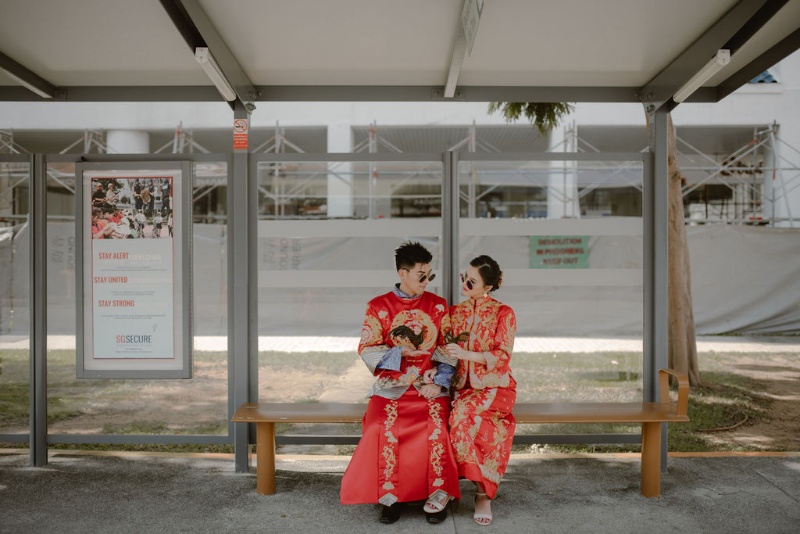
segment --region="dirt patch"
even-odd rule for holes
[[[746,421],[730,430],[705,433],[707,439],[713,443],[726,443],[772,451],[800,451],[800,355],[776,353],[760,355],[734,353],[725,355],[726,371],[753,379],[763,386],[763,391],[753,391],[773,401],[767,415],[755,422]]]

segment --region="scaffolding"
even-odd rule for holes
[[[687,180],[682,188],[687,225],[716,224],[777,225],[796,227],[797,207],[792,211],[791,194],[800,187],[800,151],[781,139],[779,125],[775,123],[767,126],[755,127],[751,139],[728,154],[708,154],[677,134],[677,144],[679,167]],[[295,157],[291,163],[273,162],[260,170],[259,191],[270,206],[261,214],[269,218],[324,217],[329,188],[343,183],[352,190],[353,217],[406,216],[435,213],[440,197],[438,174],[428,166],[416,166],[407,160],[404,165],[372,162],[298,162]],[[579,169],[567,157],[561,161],[497,170],[486,169],[469,162],[461,170],[460,198],[462,214],[471,218],[507,214],[514,203],[513,216],[548,216],[548,202],[563,205],[565,214],[570,203],[580,206],[580,211],[564,216],[579,217],[588,211],[590,215],[613,215],[608,204],[632,201],[641,191],[641,183],[629,162],[596,161]],[[371,153],[386,152],[407,155],[402,146],[383,135],[375,120],[368,125],[366,137],[353,145],[352,153]],[[211,153],[196,138],[193,131],[179,122],[170,141],[157,148],[153,153]],[[473,122],[465,128],[467,134],[446,146],[447,151],[502,153],[491,141],[482,137],[482,129]],[[276,121],[272,135],[250,152],[306,154],[306,150],[298,143],[288,138],[284,127]],[[565,126],[561,142],[550,147],[550,152],[602,152],[580,135],[580,128],[572,123]],[[103,130],[88,130],[57,153],[66,154],[78,147],[85,153],[110,154]],[[197,174],[193,199],[201,200],[226,184],[224,164]],[[15,140],[13,131],[0,131],[0,154],[30,154],[29,150]],[[48,168],[48,176],[67,192],[74,193],[74,178],[69,169]],[[27,183],[13,179],[4,181],[0,194],[8,198],[14,188]],[[576,177],[579,172],[594,176],[580,184]],[[636,205],[624,214],[635,214]]]
[[[800,153],[779,137],[779,124],[773,124],[766,128],[754,130],[752,139],[732,152],[717,159],[705,154],[682,139],[678,137],[679,151],[682,172],[696,177],[682,186],[687,222],[691,224],[703,224],[716,223],[762,225],[788,222],[793,228],[795,224],[789,200],[789,193],[800,185],[800,168],[797,163],[781,155],[782,150],[787,149],[796,155]],[[776,217],[775,206],[782,203],[786,211],[787,217]]]

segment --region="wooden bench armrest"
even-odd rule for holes
[[[667,404],[671,403],[669,392],[669,376],[674,377],[678,383],[678,396],[676,413],[683,416],[687,415],[688,406],[689,384],[688,377],[671,369],[659,369],[659,381],[660,399],[662,403]]]

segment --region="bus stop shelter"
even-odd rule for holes
[[[229,409],[256,398],[257,380],[252,356],[257,350],[254,292],[258,282],[251,249],[254,237],[255,193],[246,141],[237,145],[236,125],[258,112],[259,102],[583,102],[640,103],[650,123],[650,151],[644,158],[643,228],[644,242],[644,392],[649,401],[657,397],[656,372],[667,362],[667,114],[682,102],[716,103],[800,47],[800,0],[676,0],[601,0],[593,2],[448,0],[407,2],[348,0],[337,2],[252,0],[232,3],[219,0],[165,0],[130,3],[122,0],[92,0],[81,2],[6,0],[0,21],[0,103],[180,102],[228,102],[231,109],[231,138],[228,297],[228,349],[231,362]],[[32,239],[31,264],[31,463],[38,466],[47,463],[46,316],[45,228],[46,224],[44,155],[20,156],[32,167],[31,208]],[[248,429],[230,426],[239,469],[246,469]],[[443,242],[443,264],[453,264],[454,243]],[[442,288],[447,296],[453,292],[451,275]]]

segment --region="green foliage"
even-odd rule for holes
[[[518,120],[524,115],[532,124],[537,129],[541,135],[545,135],[558,125],[563,118],[574,110],[574,106],[568,103],[546,103],[524,102],[493,102],[489,104],[488,111],[491,115],[499,110],[508,123]]]
[[[27,383],[4,383],[0,389],[0,421],[5,422],[15,422],[19,420],[25,421],[28,417],[30,408],[29,391],[29,387]]]

